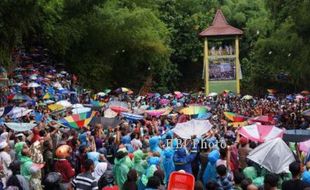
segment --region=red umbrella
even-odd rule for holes
[[[264,115],[266,116],[259,116],[249,119],[249,123],[251,124],[257,122],[261,123],[265,125],[273,125],[275,124],[275,120],[270,116]]]

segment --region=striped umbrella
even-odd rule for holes
[[[85,127],[90,123],[94,116],[95,116],[96,112],[84,112],[86,113],[75,114],[71,115],[59,120],[59,123],[70,128],[79,129]]]
[[[205,113],[207,112],[207,108],[203,106],[191,106],[184,108],[180,110],[180,113],[187,115],[195,115]]]
[[[123,112],[122,111],[121,116],[122,116],[127,119],[133,121],[142,120],[145,118],[141,115],[129,113]]]
[[[245,117],[232,112],[224,112],[225,117],[229,120],[233,122],[242,122],[246,120],[246,119]]]
[[[273,125],[262,125],[257,123],[255,124],[246,126],[239,129],[239,134],[255,142],[265,142],[269,140],[274,139],[278,137],[282,137],[284,133],[284,130],[281,129],[276,127]]]

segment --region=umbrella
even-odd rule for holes
[[[293,162],[295,161],[294,155],[290,149],[286,144],[281,138],[276,138],[276,139],[266,142],[260,145],[250,152],[247,158],[265,168],[269,171],[273,173],[279,174],[285,172],[285,173],[289,172],[289,165]]]
[[[308,90],[304,90],[300,93],[303,95],[309,95],[310,93]]]
[[[142,120],[145,118],[141,115],[140,115],[129,113],[124,112],[120,114],[122,115],[120,116],[122,116],[127,119],[133,121]]]
[[[52,104],[56,102],[52,100],[47,100],[43,102],[45,103],[43,104]]]
[[[65,100],[62,100],[55,103],[58,104],[64,107],[65,108],[72,107],[72,105],[69,101]]]
[[[122,87],[117,89],[114,91],[117,93],[125,93],[131,91],[129,88]]]
[[[300,142],[305,141],[310,139],[310,130],[306,130],[298,129],[297,130],[293,129],[294,130],[287,130],[285,131],[283,136],[283,140],[289,142]]]
[[[28,84],[28,88],[36,88],[42,86],[40,85],[39,84],[35,82],[32,82]]]
[[[74,114],[78,114],[88,112],[92,111],[91,110],[91,108],[85,107],[79,107],[81,108],[76,108],[72,110],[73,115]]]
[[[269,95],[268,94],[267,99],[273,100],[276,100],[276,97],[273,95]]]
[[[235,128],[242,127],[248,125],[248,122],[244,121],[245,122],[234,122],[228,123],[228,126],[233,126]]]
[[[300,100],[304,98],[305,97],[299,94],[295,96],[296,101],[297,100]]]
[[[48,99],[52,99],[53,97],[50,93],[46,93],[43,97],[44,100]]]
[[[180,137],[186,139],[191,139],[192,136],[195,135],[198,137],[200,137],[204,134],[208,132],[212,127],[211,123],[207,120],[196,120],[194,119],[189,121],[181,123],[177,123],[176,127],[171,130]]]
[[[52,86],[58,89],[62,89],[63,88],[61,84],[59,82],[55,82],[55,84],[54,82]],[[49,78],[49,77],[48,76],[48,78]]]
[[[95,107],[101,107],[105,104],[99,101],[91,101],[91,105]]]
[[[253,99],[253,96],[249,95],[246,95],[242,97],[242,100],[249,100]]]
[[[12,118],[19,118],[25,116],[31,112],[33,111],[30,109],[28,109],[20,107],[14,107],[7,115],[11,117]]]
[[[257,123],[255,124],[246,126],[239,129],[239,134],[255,142],[264,142],[269,140],[274,139],[278,137],[282,137],[284,132],[283,130],[274,126],[270,125],[262,125]]]
[[[285,99],[290,100],[294,100],[294,96],[293,95],[289,95],[285,97],[287,98]]]
[[[178,99],[183,97],[183,94],[181,92],[177,91],[174,92],[174,93],[176,97],[177,99],[178,97]]]
[[[108,103],[108,107],[115,112],[119,113],[123,112],[127,112],[129,111],[128,106],[129,105],[125,102],[117,101],[112,101]]]
[[[13,123],[9,122],[4,124],[6,125],[6,126],[11,129],[15,131],[21,132],[26,131],[28,131],[34,128],[37,124],[31,123]]]
[[[269,124],[274,125],[275,123],[275,121],[272,117],[268,116],[256,116],[258,117],[251,118],[248,120],[250,124],[252,124],[258,122],[262,124],[268,125]]]
[[[65,109],[65,107],[59,104],[50,104],[52,105],[48,105],[48,108],[52,111],[59,111]]]
[[[31,99],[29,96],[20,94],[15,94],[12,99],[12,100],[21,101],[30,101]]]
[[[1,107],[0,110],[0,117],[2,117],[6,115],[10,112],[11,112],[11,111],[13,108],[13,106],[7,106],[5,107]]]
[[[29,79],[32,80],[37,80],[37,76],[38,75],[34,74],[30,76]]]
[[[158,117],[166,112],[166,109],[160,109],[156,110],[146,110],[145,113],[149,114],[147,115]]]
[[[85,107],[81,104],[74,104],[73,103],[72,108],[82,108]]]
[[[209,119],[212,115],[211,113],[207,112],[205,113],[199,113],[196,119],[205,120]]]
[[[111,89],[106,89],[103,91],[105,94],[109,94],[111,91]]]
[[[302,114],[303,116],[310,117],[310,109],[303,111]]]
[[[310,146],[310,140],[306,140],[308,141],[301,142],[298,144],[299,148],[299,150],[305,152],[309,152]]]
[[[90,123],[94,116],[95,116],[96,112],[85,112],[87,113],[74,114],[70,116],[68,116],[64,118],[59,120],[59,123],[70,128],[79,129],[85,127]]]
[[[113,128],[120,124],[121,122],[121,120],[115,117],[115,118],[98,117],[97,117],[94,117],[90,123],[90,125],[101,124],[105,127],[113,127]]]
[[[203,106],[190,106],[185,108],[184,108],[179,111],[181,113],[187,115],[195,115],[203,113],[206,113],[207,112],[207,108]]]
[[[98,92],[100,93],[97,93],[97,96],[103,97],[106,96],[106,93],[102,92]]]
[[[267,92],[270,94],[274,94],[278,91],[275,89],[267,89]]]
[[[158,102],[162,105],[168,105],[170,102],[170,100],[166,99],[162,99]]]
[[[211,92],[211,94],[210,92],[208,96],[210,97],[214,97],[218,95],[219,94],[215,92]]]
[[[236,122],[242,122],[246,120],[247,119],[243,116],[236,114],[232,112],[224,112],[225,117],[231,121]]]
[[[112,111],[114,110],[108,109],[104,111],[104,116],[107,118],[115,118],[117,116],[117,112]]]

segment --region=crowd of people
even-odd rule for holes
[[[233,126],[225,116],[224,112],[233,112],[246,118],[250,118],[264,115],[272,119],[277,127],[285,129],[305,129],[309,128],[308,118],[302,114],[309,106],[309,97],[305,94],[302,99],[289,99],[285,97],[267,96],[262,98],[256,97],[244,99],[240,96],[228,91],[217,95],[207,96],[203,93],[184,93],[178,92],[162,95],[158,93],[152,93],[142,96],[135,95],[128,89],[107,90],[103,93],[99,94],[79,88],[77,78],[63,70],[58,70],[51,65],[45,64],[40,60],[25,63],[21,60],[21,66],[17,68],[10,77],[9,85],[2,94],[2,107],[0,111],[0,167],[1,189],[14,190],[38,190],[42,189],[51,190],[62,189],[92,190],[101,189],[139,190],[168,189],[170,173],[177,172],[194,175],[195,179],[194,189],[219,190],[241,189],[246,190],[262,189],[267,190],[278,189],[303,189],[310,188],[310,163],[307,156],[302,157],[297,147],[291,147],[297,160],[289,165],[289,173],[275,174],[246,158],[252,150],[260,144],[250,140],[239,134],[238,130],[239,126]],[[183,113],[179,111],[191,105],[198,105],[208,109],[208,119],[212,125],[212,129],[200,137],[193,135],[191,141],[187,141],[174,134],[172,129],[178,124],[198,117],[197,115]],[[62,118],[78,114],[73,109],[76,104],[83,104],[98,117],[108,118],[118,122],[110,123],[100,122],[91,122],[76,128],[69,128],[61,122]],[[33,124],[31,130],[25,130],[9,127],[11,123],[28,123]],[[11,108],[22,107],[31,111],[24,114],[15,113],[11,114],[5,110]],[[58,109],[53,109],[49,106],[60,101],[65,101],[72,105],[62,106]],[[111,110],[110,103],[118,101],[123,103],[118,110]],[[123,116],[122,111],[142,116],[133,118]],[[200,146],[204,141],[215,146]],[[218,145],[221,141],[225,141],[225,146]],[[153,110],[158,114],[149,114]],[[13,98],[17,95],[22,98]],[[30,86],[34,83],[39,85]],[[157,110],[166,110],[161,112]]]

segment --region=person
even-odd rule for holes
[[[160,186],[160,180],[157,176],[153,176],[149,178],[148,181],[147,185],[146,186],[145,190],[158,190],[158,189]]]
[[[266,174],[264,178],[264,183],[263,190],[277,190],[277,189],[279,178],[276,174]]]
[[[6,182],[8,179],[8,178],[12,173],[10,169],[9,170],[9,165],[10,165],[12,161],[11,157],[8,152],[9,152],[9,147],[7,142],[5,141],[4,141],[0,143],[0,162],[2,170],[3,177],[1,179],[4,189],[6,186]]]
[[[298,190],[302,190],[307,187],[310,187],[310,185],[305,182],[301,180],[300,181],[301,168],[300,163],[296,161],[289,165],[289,171],[290,171],[292,175],[292,179],[290,180],[284,181],[282,184],[282,190],[293,190],[291,189]]]
[[[203,183],[199,180],[198,179],[195,183],[194,190],[204,190],[203,185]]]
[[[219,186],[219,189],[222,190],[228,190],[232,189],[233,185],[233,182],[232,177],[229,171],[228,173],[227,170],[226,166],[221,164],[222,165],[217,166],[216,169],[218,175],[217,178],[217,182]]]
[[[127,174],[129,171],[130,170],[127,164],[126,163],[127,156],[127,152],[123,151],[118,151],[115,156],[116,158],[114,163],[115,163],[113,170],[113,171],[115,178],[116,183],[121,190],[123,186],[123,185],[127,179]]]
[[[142,150],[139,149],[137,150],[132,154],[134,154],[133,163],[133,168],[135,168],[136,172],[137,170],[139,176],[142,176],[144,173],[147,166],[147,164],[143,159],[143,157],[144,155]]]
[[[29,190],[30,188],[29,182],[28,181],[24,176],[20,175],[20,162],[16,160],[10,164],[9,168],[12,172],[12,174],[8,179],[6,183],[7,187],[7,188],[12,187],[18,187],[19,190]]]
[[[166,148],[165,148],[163,152],[162,169],[164,170],[165,174],[165,178],[164,180],[167,185],[168,183],[169,177],[172,172],[175,171],[174,160],[173,162],[174,150],[172,148],[168,147]]]
[[[209,181],[214,180],[216,180],[216,165],[215,167],[216,162],[219,158],[220,156],[218,150],[212,150],[208,155],[208,163],[206,168],[204,172],[202,178],[203,176],[203,184],[206,185]]]
[[[94,172],[94,163],[91,159],[87,159],[86,158],[84,167],[86,171],[78,175],[72,180],[71,185],[72,188],[78,190],[78,189],[89,190],[96,190],[98,189],[98,185],[96,180],[92,175],[93,170]]]
[[[237,170],[235,171],[234,172],[234,176],[233,174],[234,178],[234,183],[233,190],[242,190],[241,185],[242,180],[246,179],[244,178],[246,177],[242,174],[244,173],[242,173]]]
[[[160,180],[160,187],[159,185],[158,190],[165,190],[166,189],[165,186],[164,182],[165,176],[164,172],[160,169],[159,169],[154,172],[154,176],[158,177]]]
[[[127,176],[127,180],[125,182],[123,186],[123,190],[137,190],[138,188],[137,183],[136,185],[138,178],[138,174],[136,170],[134,169],[132,169],[128,172]]]
[[[240,162],[239,166],[242,170],[243,169],[247,167],[247,160],[246,160],[248,155],[251,150],[248,145],[248,139],[244,138],[246,137],[241,137],[240,140],[240,146],[238,151],[239,157],[239,164]]]
[[[183,170],[187,172],[192,174],[192,161],[196,158],[197,152],[196,150],[192,150],[188,155],[185,147],[180,147],[182,148],[179,148],[175,151],[174,158],[175,169],[176,171]]]

